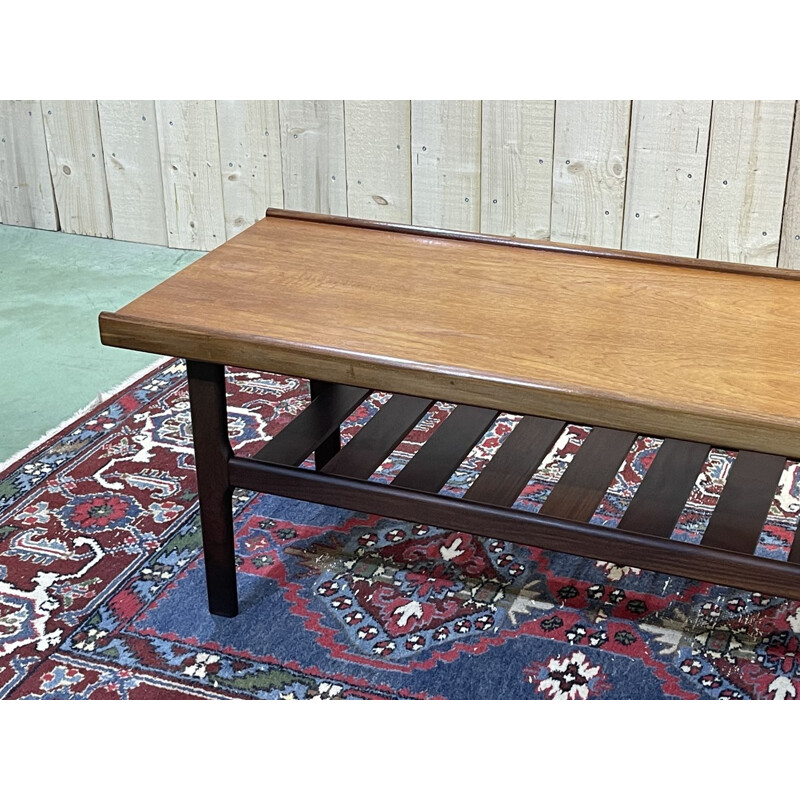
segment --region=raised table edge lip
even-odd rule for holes
[[[588,245],[563,243],[466,231],[458,231],[440,228],[338,216],[270,207],[266,211],[266,217],[271,218],[326,224],[372,230],[520,248],[570,255],[590,256],[645,263],[658,267],[681,267],[786,280],[800,280],[800,270],[785,269],[765,266],[627,250]]]

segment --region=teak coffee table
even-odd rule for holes
[[[788,457],[800,460],[800,274],[771,269],[452,232],[269,209],[267,217],[115,313],[99,315],[103,344],[186,358],[210,611],[228,617],[237,613],[231,490],[238,487],[451,529],[800,600],[800,545],[796,540],[786,562],[753,555]],[[228,440],[224,365],[310,378],[311,403],[251,459],[235,456]],[[712,445],[739,451],[699,546],[669,538]],[[589,522],[639,433],[665,438],[616,530]],[[510,508],[570,420],[594,426],[538,514]],[[437,493],[501,411],[525,415],[460,500]],[[389,486],[368,479],[436,400],[459,404]],[[346,446],[340,447],[339,426],[374,389],[394,395]],[[314,452],[316,470],[299,467]]]

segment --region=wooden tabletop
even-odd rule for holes
[[[100,314],[101,341],[108,345],[551,417],[800,458],[800,283],[797,274],[706,263],[637,255],[461,235],[282,212],[275,212],[115,313]]]

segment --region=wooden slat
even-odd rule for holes
[[[465,500],[507,507],[513,505],[537,468],[554,445],[565,425],[563,421],[526,416],[519,421],[464,495]]]
[[[700,241],[699,257],[770,266],[775,266],[777,262],[794,111],[794,103],[790,101],[726,101],[714,101],[713,107],[707,172]]]
[[[481,178],[481,232],[547,240],[550,235],[550,226],[555,102],[551,101],[483,101],[481,139],[482,155]]]
[[[168,244],[155,107],[154,101],[99,101],[98,106],[109,200],[113,221],[114,239],[162,245]]]
[[[215,105],[213,101],[156,101],[156,108],[162,168],[163,188],[169,243],[171,247],[188,249],[211,250],[225,241],[225,232]]]
[[[697,256],[711,110],[711,101],[645,101],[633,102],[622,246],[627,249],[692,257]]]
[[[323,468],[324,472],[352,478],[368,479],[419,421],[433,404],[432,400],[405,395],[395,394],[385,404],[338,454],[331,459]]]
[[[741,553],[752,554],[757,546],[760,534],[776,492],[786,461],[783,457],[743,450],[739,452],[726,480],[724,488],[701,541],[702,546],[714,547]]]
[[[409,101],[345,101],[345,136],[347,179],[347,206],[349,215],[360,218],[407,223],[411,222],[411,179],[410,148],[411,122]]]
[[[667,438],[661,445],[619,524],[619,528],[665,538],[670,536],[681,514],[710,450],[708,445]]]
[[[599,505],[636,438],[636,433],[605,428],[595,427],[578,450],[561,478],[552,489],[540,512],[544,515],[580,522],[588,522]]]
[[[280,128],[277,101],[257,101],[235,100],[216,102],[226,234],[229,239],[265,216],[267,207],[283,207],[283,192],[280,144]]]
[[[617,248],[621,245],[630,113],[630,101],[556,101],[551,236],[552,241],[581,243]]]
[[[781,238],[778,266],[784,268],[800,270],[800,103],[795,102],[795,110],[794,125],[785,200],[783,212]]]
[[[258,460],[291,466],[298,466],[321,444],[338,430],[339,426],[369,394],[371,390],[339,384],[332,384],[324,390],[296,417],[290,422],[253,457]]]
[[[800,274],[792,270],[777,270],[772,267],[624,250],[590,245],[562,243],[509,237],[475,232],[417,227],[413,225],[342,217],[282,209],[267,209],[267,216],[278,219],[320,223],[332,226],[431,237],[453,241],[476,243],[564,256],[591,257],[626,263],[666,267],[677,267],[734,274],[765,277],[786,281],[800,281]]]
[[[45,137],[40,100],[4,101],[0,102],[0,218],[4,223],[51,230],[59,229]]]
[[[498,415],[498,411],[466,405],[458,405],[437,428],[416,454],[392,481],[392,486],[427,492],[438,492],[467,456]]]
[[[480,101],[413,101],[411,110],[412,128],[412,224],[475,231],[480,230],[481,108]]]
[[[283,171],[284,203],[285,208],[347,216],[347,200],[343,101],[279,101],[279,107]]]
[[[97,106],[95,101],[72,101],[51,100],[42,102],[42,107],[50,166],[61,229],[66,232],[102,237],[112,237],[112,222],[109,204]]]

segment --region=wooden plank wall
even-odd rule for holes
[[[796,101],[279,101],[0,101],[0,222],[207,251],[254,223],[271,206],[415,224],[800,269],[800,134]]]

